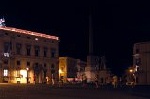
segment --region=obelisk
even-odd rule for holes
[[[94,63],[95,65],[94,61],[94,57],[93,53],[94,55],[93,50],[93,35],[92,22],[92,17],[90,12],[89,19],[89,51],[87,57],[87,66],[85,68],[85,73],[87,77],[88,82],[94,81],[93,80],[95,76],[95,67]]]

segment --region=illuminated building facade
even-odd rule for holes
[[[136,83],[140,85],[149,85],[150,83],[150,42],[142,42],[140,43],[135,43],[133,49],[133,60],[134,74],[136,77]]]
[[[59,39],[58,37],[44,34],[25,30],[10,27],[2,26],[0,28],[0,82],[3,83],[3,82],[10,83],[52,83],[52,79],[54,82],[58,81],[58,67],[59,47]]]
[[[64,83],[70,82],[75,80],[80,76],[78,75],[82,73],[79,73],[79,71],[82,72],[84,72],[84,67],[81,65],[85,65],[84,64],[81,60],[72,58],[70,57],[59,57],[59,78],[63,80]]]

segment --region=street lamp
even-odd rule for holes
[[[26,68],[27,72],[27,85],[29,80],[28,74],[29,68],[28,67]]]
[[[129,72],[132,73],[133,73],[133,69],[129,69]]]
[[[135,72],[136,72],[135,68],[130,68],[129,70],[132,83],[132,85],[135,85],[137,81],[136,82],[136,77]]]

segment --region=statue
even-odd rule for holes
[[[6,19],[2,18],[0,20],[0,27],[6,26],[5,25],[5,20]]]

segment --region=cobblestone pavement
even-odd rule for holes
[[[149,99],[148,97],[144,97],[136,94],[131,93],[133,92],[133,89],[121,88],[115,88],[117,89],[111,88],[106,88],[108,87],[102,88],[97,88],[99,89],[93,88],[83,88],[78,86],[78,87],[67,86],[63,87],[53,87],[49,85],[45,85],[39,84],[35,85],[29,84],[28,85],[22,84],[0,84],[0,99]]]

